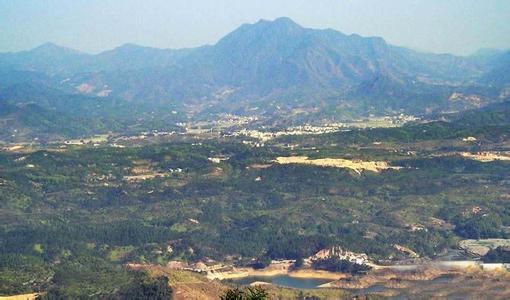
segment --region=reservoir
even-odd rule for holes
[[[251,276],[243,278],[235,279],[231,280],[231,282],[241,285],[249,285],[254,282],[265,282],[280,286],[285,287],[300,289],[314,289],[321,285],[333,281],[330,279],[304,278],[299,278],[291,277],[287,275],[278,275],[276,276]]]

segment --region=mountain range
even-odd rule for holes
[[[94,118],[104,114],[110,117],[118,110],[135,108],[141,113],[175,110],[191,116],[207,116],[225,113],[247,114],[283,118],[292,117],[298,114],[308,120],[339,119],[349,116],[379,115],[399,113],[424,114],[467,110],[510,99],[510,51],[483,50],[466,57],[443,54],[423,53],[391,45],[379,37],[363,37],[355,34],[347,35],[331,29],[320,30],[304,28],[288,18],[279,18],[273,21],[262,20],[254,24],[245,24],[221,39],[216,44],[190,49],[160,49],[126,44],[112,50],[93,55],[48,43],[28,51],[0,54],[0,100],[5,105],[23,106],[29,104],[60,113]]]

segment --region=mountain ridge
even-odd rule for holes
[[[0,55],[0,65],[22,70],[36,71],[61,78],[63,83],[55,87],[69,92],[96,95],[105,94],[134,103],[179,105],[204,112],[214,107],[214,111],[247,113],[252,110],[259,114],[273,113],[281,107],[287,110],[302,108],[306,110],[344,107],[346,102],[352,107],[363,107],[380,114],[402,111],[417,114],[456,109],[467,109],[505,99],[493,95],[502,94],[508,80],[497,74],[505,74],[506,66],[500,67],[497,61],[503,55],[490,51],[469,57],[461,57],[448,54],[423,53],[389,44],[381,37],[365,37],[355,34],[348,35],[332,29],[312,29],[303,27],[285,16],[272,21],[261,20],[253,24],[243,24],[213,45],[187,49],[163,49],[127,44],[93,55],[77,53],[49,43],[42,48],[61,53],[58,58],[38,64],[40,58],[27,59],[27,52],[23,52],[20,59],[16,54]],[[462,105],[452,104],[450,97],[454,95],[463,95]],[[489,92],[475,92],[476,86],[493,89]],[[36,48],[31,51],[36,53],[42,50]],[[474,104],[471,98],[479,99]]]

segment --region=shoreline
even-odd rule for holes
[[[284,275],[288,276],[292,278],[302,278],[325,279],[331,280],[333,281],[348,277],[348,275],[344,273],[338,273],[319,270],[307,269],[299,270],[277,269],[264,269],[258,270],[247,268],[237,269],[236,271],[226,272],[220,272],[208,273],[207,277],[212,280],[216,279],[220,280],[237,279],[249,277],[273,277],[277,276]]]
[[[235,268],[232,270],[223,272],[219,271],[209,271],[206,276],[209,280],[218,280],[239,279],[249,277],[264,277],[287,276],[293,278],[325,279],[335,281],[350,277],[349,274],[310,269],[309,268],[294,270],[290,269],[290,264],[276,264],[263,269],[243,268]],[[422,269],[436,269],[444,271],[475,270],[484,271],[505,270],[506,272],[510,271],[505,269],[505,264],[484,264],[477,261],[436,261],[422,264],[406,265],[393,265],[385,266],[370,264],[374,271],[412,272]],[[328,286],[325,283],[324,287]]]

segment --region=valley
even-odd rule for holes
[[[16,295],[49,299],[144,299],[148,293],[155,299],[216,299],[239,286],[261,286],[274,299],[429,298],[509,298],[510,294],[510,91],[508,50],[490,50],[464,56],[426,53],[392,45],[381,38],[347,34],[331,29],[308,29],[285,17],[244,24],[212,44],[188,49],[163,49],[127,44],[92,55],[49,43],[27,51],[0,53],[0,298]]]
[[[215,272],[199,280],[219,292],[224,288],[210,280],[253,275],[299,274],[306,277],[358,278],[364,276],[310,269],[314,260],[308,257],[333,245],[356,253],[353,259],[373,267],[375,274],[389,265],[405,270],[417,265],[428,266],[431,260],[441,260],[467,244],[461,240],[497,238],[507,242],[510,227],[507,200],[509,194],[508,161],[499,159],[480,160],[473,156],[482,153],[509,153],[507,121],[498,119],[489,125],[485,122],[457,128],[454,121],[415,122],[387,128],[344,127],[340,130],[297,134],[277,134],[265,140],[230,134],[228,130],[246,130],[248,123],[202,131],[149,132],[138,135],[104,136],[48,143],[6,144],[0,155],[0,178],[2,253],[18,253],[1,256],[6,266],[2,274],[3,290],[10,294],[34,291],[71,293],[63,287],[73,286],[73,291],[93,290],[97,293],[111,293],[113,286],[129,285],[131,273],[122,266],[138,265],[176,270],[173,264],[182,263],[202,277],[204,263],[230,271]],[[114,282],[58,276],[72,272],[81,277],[98,272],[93,265],[102,265],[101,276],[118,278]],[[460,250],[462,254],[445,260],[472,260],[475,267],[484,254]],[[253,267],[270,261],[288,260],[285,264],[257,272]],[[328,286],[350,293],[353,284],[340,283]],[[289,272],[297,260],[304,259],[305,269]],[[362,290],[378,284],[376,279],[355,286]],[[15,280],[22,277],[34,279],[27,284]],[[409,291],[415,289],[414,283],[405,284]],[[440,271],[438,276],[458,272]],[[321,254],[320,259],[326,259],[331,254]],[[385,287],[380,293],[391,293]]]
[[[305,28],[287,17],[270,21],[264,20],[251,24],[245,24],[220,39],[216,44],[190,49],[160,49],[128,44],[93,55],[49,43],[18,53],[0,53],[0,122],[2,129],[0,141],[16,142],[67,140],[114,132],[133,135],[156,130],[162,132],[208,130],[244,126],[245,131],[231,130],[231,134],[249,136],[265,140],[280,135],[323,133],[335,131],[344,127],[390,127],[421,119],[432,119],[503,102],[509,99],[507,82],[494,75],[508,68],[506,51],[491,51],[465,57],[424,53],[392,45],[378,37],[364,37],[354,34],[348,35],[334,30]],[[275,131],[260,130],[262,126],[270,127]]]

